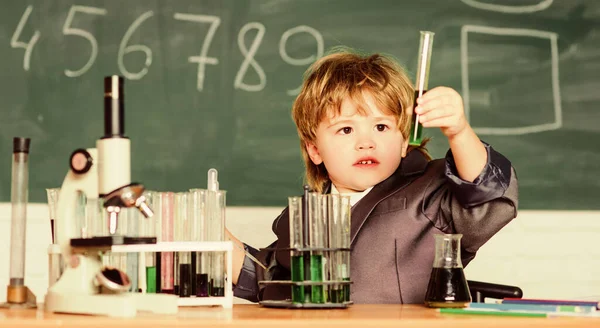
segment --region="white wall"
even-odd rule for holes
[[[518,217],[481,248],[476,258],[465,270],[468,279],[516,285],[522,288],[526,297],[573,299],[600,299],[600,212],[556,211],[521,211]],[[48,274],[47,246],[50,242],[50,228],[46,204],[29,204],[28,208],[27,237],[26,274],[25,282],[38,298],[38,302],[42,301],[47,288]],[[271,224],[282,208],[260,207],[228,207],[227,212],[227,227],[239,238],[256,247],[265,247],[276,238],[271,231]],[[0,303],[6,299],[6,286],[9,282],[10,225],[10,203],[0,203]]]

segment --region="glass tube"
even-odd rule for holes
[[[11,188],[11,203],[12,207],[11,220],[10,277],[10,287],[17,287],[24,286],[25,256],[26,232],[27,207],[28,199],[28,180],[29,176],[28,167],[28,155],[30,142],[30,138],[13,138],[13,146]]]
[[[57,242],[56,239],[55,227],[56,221],[58,202],[58,197],[60,192],[60,188],[47,188],[46,190],[48,203],[49,215],[51,231],[51,243],[54,244]]]
[[[308,195],[308,218],[310,226],[310,234],[309,247],[314,248],[326,248],[327,236],[326,223],[322,215],[322,207],[321,203],[322,199],[321,194],[314,192],[310,192]],[[310,252],[310,280],[314,282],[322,282],[324,279],[324,273],[323,266],[324,264],[323,251],[313,251]],[[311,303],[325,303],[325,298],[323,285],[313,285],[311,288]]]
[[[82,238],[84,232],[88,239],[89,238],[103,235],[103,228],[105,225],[103,218],[101,210],[99,210],[99,198],[87,198],[85,205],[85,226],[87,227],[86,231],[82,231]]]
[[[191,241],[191,229],[190,218],[188,214],[188,204],[189,193],[185,192],[175,193],[175,213],[176,231],[177,237],[176,241]],[[177,266],[178,270],[179,294],[180,297],[188,297],[192,296],[192,287],[191,252],[178,252],[178,261]]]
[[[173,224],[174,216],[173,218],[174,192],[161,192],[160,197],[162,214],[161,221],[161,226],[162,242],[170,242],[174,240],[173,230],[174,226]],[[174,294],[174,256],[173,252],[161,252],[161,293]]]
[[[131,292],[137,292],[139,288],[139,281],[138,277],[139,265],[139,253],[131,252],[133,253],[126,253],[126,270],[125,272],[129,275],[131,283]],[[123,212],[126,212],[128,217],[127,220],[126,236],[131,237],[140,237],[140,225],[139,227],[140,217],[143,216],[140,211],[135,208],[125,208]]]
[[[339,243],[341,248],[350,248],[351,238],[351,207],[350,196],[340,196],[340,239]],[[346,251],[340,251],[341,262],[338,267],[339,271],[339,277],[344,281],[350,281],[350,252]],[[343,302],[350,302],[350,284],[342,284],[343,296]]]
[[[289,222],[290,236],[290,248],[303,248],[303,227],[302,223],[303,219],[302,212],[302,197],[288,197]],[[291,278],[292,282],[304,282],[304,259],[303,252],[291,250]],[[292,285],[292,303],[304,303],[305,301],[304,285]]]
[[[324,242],[325,247],[329,247],[329,206],[330,194],[323,194],[319,196],[320,216],[324,223]],[[323,254],[323,280],[332,280],[330,272],[330,258],[332,258],[332,251],[324,251]],[[323,289],[323,297],[325,302],[330,302],[330,290],[332,289],[330,285],[325,285]]]
[[[190,189],[191,194],[190,198],[190,215],[192,222],[192,240],[202,242],[208,240],[207,218],[206,207],[206,200],[207,190],[203,189]],[[198,297],[209,297],[209,266],[210,254],[199,252],[196,253],[195,284],[196,289],[195,294]]]
[[[343,235],[341,221],[341,196],[338,194],[332,194],[328,196],[329,230],[329,248],[342,248],[342,243]],[[342,253],[338,250],[331,250],[329,261],[330,263],[330,273],[332,281],[338,281],[342,280],[342,268],[343,262]],[[332,284],[330,287],[329,295],[331,303],[340,303],[344,301],[343,288],[341,284]]]
[[[111,253],[110,258],[110,265],[115,268],[123,272],[127,273],[128,276],[132,276],[130,272],[128,272],[127,253]],[[122,207],[119,213],[116,230],[114,236],[125,236],[127,233],[127,223],[129,220],[129,213],[125,207]]]
[[[88,219],[86,215],[87,205],[87,198],[86,194],[81,191],[77,191],[77,202],[75,214],[76,216],[77,231],[79,231],[79,238],[88,238],[92,237],[89,232],[91,228],[88,224]]]
[[[420,31],[420,41],[418,63],[415,87],[415,95],[413,105],[413,112],[417,104],[417,98],[423,95],[427,91],[428,85],[429,71],[434,35],[434,33],[429,31]],[[414,112],[411,127],[411,133],[409,139],[409,144],[412,145],[419,146],[422,141],[422,134],[423,126],[419,122],[419,115]]]
[[[163,242],[162,231],[162,217],[163,219],[162,210],[162,201],[161,201],[163,193],[157,191],[153,193],[152,198],[154,214],[154,231],[158,242]],[[162,252],[155,252],[155,260],[154,262],[156,271],[155,279],[156,277],[155,285],[155,289],[156,293],[160,293],[162,284]]]
[[[155,228],[157,216],[159,217],[156,212],[156,208],[154,202],[154,196],[155,192],[146,190],[144,193],[147,205],[154,210],[154,216],[147,219],[142,215],[138,216],[139,220],[140,234],[143,237],[156,237]],[[144,253],[145,269],[144,267],[145,283],[145,293],[156,293],[156,270],[155,259],[156,253],[152,252]]]
[[[226,199],[226,191],[222,190],[213,191],[209,190],[207,193],[207,216],[210,228],[209,232],[211,235],[210,240],[215,241],[225,241],[225,221]],[[224,268],[224,254],[221,252],[213,252],[211,258],[211,273],[210,277],[211,281],[210,288],[211,292],[211,296],[224,296],[224,291],[225,285],[224,281],[225,277]]]
[[[47,195],[49,215],[51,231],[51,241],[53,245],[58,245],[57,242],[55,232],[55,226],[57,214],[58,201],[58,197],[60,192],[60,188],[47,188],[46,191]],[[49,286],[52,286],[59,279],[62,274],[63,268],[63,264],[62,257],[60,253],[50,253],[49,256]]]

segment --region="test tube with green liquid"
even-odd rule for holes
[[[322,195],[316,192],[310,192],[308,195],[308,218],[310,226],[310,235],[309,246],[312,248],[325,248],[327,240],[327,231],[325,219],[322,215]],[[317,282],[322,282],[324,279],[324,255],[323,257],[324,251],[320,250],[314,250],[310,252],[310,281]],[[313,285],[311,288],[311,303],[325,303],[325,298],[324,289],[323,285]]]
[[[290,248],[303,248],[303,234],[302,197],[294,196],[296,197],[288,197],[289,222],[290,236]],[[291,250],[291,278],[292,282],[304,282],[304,260],[303,253],[300,251]],[[292,303],[305,303],[305,293],[303,285],[292,285]]]
[[[153,217],[149,219],[141,218],[142,230],[145,237],[157,237],[157,242],[161,242],[161,224],[162,210],[159,193],[155,191],[146,191],[144,194],[149,206],[153,209],[154,213]],[[151,252],[145,254],[146,293],[157,293],[158,289],[157,272],[158,270],[156,261],[157,253]]]
[[[345,248],[349,248],[349,244],[350,228],[349,224],[350,220],[350,197],[337,194],[331,194],[328,199],[329,247],[336,250],[330,251],[329,266],[331,281],[349,281],[350,277],[349,264],[349,253],[338,249]],[[334,284],[330,285],[329,296],[330,303],[342,303],[349,299],[349,286],[345,284]]]
[[[431,55],[434,36],[434,33],[429,31],[420,31],[420,41],[418,62],[415,87],[415,93],[413,105],[413,111],[410,136],[409,137],[409,145],[418,146],[422,143],[422,133],[423,127],[421,123],[419,123],[419,115],[413,112],[417,105],[417,99],[427,91]]]

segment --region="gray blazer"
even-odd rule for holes
[[[517,212],[518,188],[516,175],[509,160],[487,145],[488,163],[480,175],[473,183],[464,181],[458,177],[451,152],[443,159],[428,161],[424,155],[417,151],[411,151],[393,175],[376,186],[351,209],[351,278],[353,282],[350,299],[356,303],[423,303],[432,267],[434,254],[434,235],[442,233],[463,233],[461,254],[463,265],[467,265],[475,256],[478,249],[498,231],[515,217]],[[268,265],[268,271],[256,268],[256,280],[290,280],[290,252],[261,250],[258,254],[259,259]],[[289,231],[288,212],[287,207],[274,222],[273,230],[279,239],[269,247],[289,248]],[[272,285],[260,288],[257,299],[290,299],[290,286]]]

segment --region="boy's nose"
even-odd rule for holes
[[[372,139],[365,138],[365,139],[359,141],[356,146],[357,150],[364,150],[371,149],[375,149],[375,144]]]

